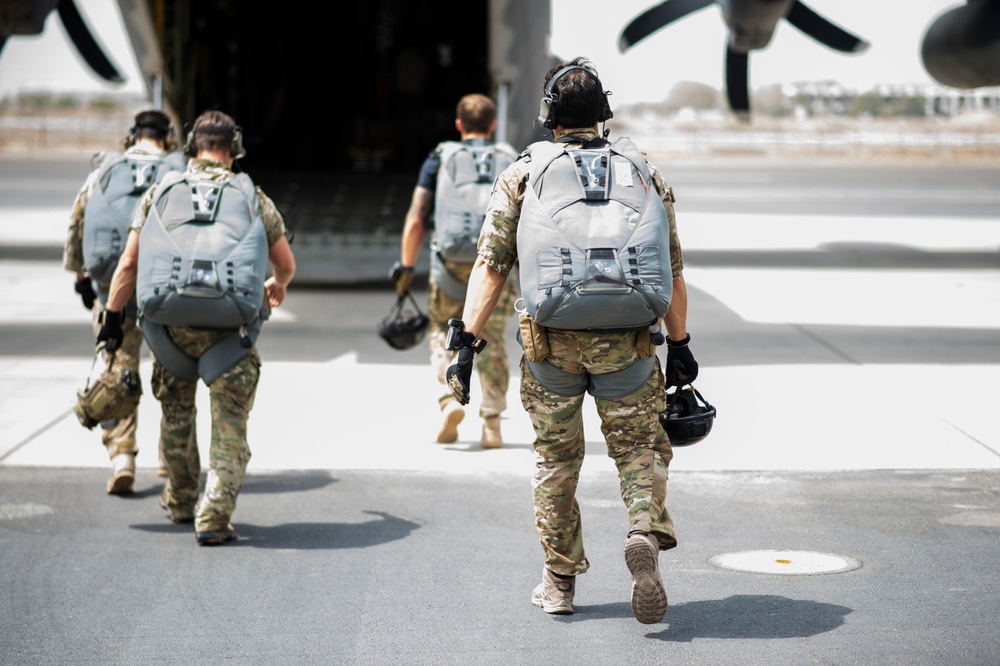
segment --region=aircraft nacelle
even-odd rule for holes
[[[43,31],[46,18],[51,11],[56,8],[59,0],[0,0],[0,35],[38,35]]]
[[[971,0],[965,5],[948,10],[935,19],[925,32],[921,49],[922,62],[928,74],[941,84],[962,89],[969,89],[991,86],[1000,86],[1000,0]]]
[[[719,0],[718,3],[730,32],[729,37],[729,48],[737,53],[747,53],[752,50],[764,49],[770,42],[778,22],[788,14],[794,0],[759,0],[755,2],[749,2],[729,0]]]

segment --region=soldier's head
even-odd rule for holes
[[[549,70],[545,75],[538,122],[547,129],[553,129],[559,126],[565,128],[589,128],[612,117],[607,97],[609,92],[605,91],[593,64],[585,58],[579,57],[572,60],[560,63]]]
[[[232,159],[238,159],[246,154],[242,144],[242,130],[230,116],[219,110],[210,110],[204,112],[196,119],[188,136],[185,152],[188,156],[194,157],[202,153],[228,154]]]
[[[147,110],[139,113],[135,116],[133,125],[130,129],[124,143],[127,148],[142,140],[151,141],[163,148],[174,149],[175,145],[168,146],[173,140],[173,131],[169,117],[160,110]]]
[[[493,101],[485,95],[476,93],[463,96],[458,103],[456,109],[456,126],[461,133],[468,134],[490,135],[496,127],[496,107]]]

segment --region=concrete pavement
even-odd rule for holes
[[[990,335],[1000,330],[1000,268],[987,262],[998,249],[997,219],[743,216],[690,213],[682,230],[686,252],[796,252],[796,266],[732,267],[691,263],[685,275],[696,299],[714,302],[710,327],[697,304],[690,326],[703,372],[696,385],[720,412],[707,441],[675,452],[668,498],[682,544],[660,557],[672,606],[661,625],[641,626],[631,617],[621,547],[625,522],[613,466],[606,456],[592,404],[585,410],[588,455],[579,492],[592,570],[580,578],[575,616],[547,617],[527,601],[541,568],[530,503],[531,430],[512,382],[501,451],[478,449],[477,387],[457,444],[436,445],[435,386],[419,351],[347,352],[297,360],[264,353],[263,377],[250,424],[251,472],[234,517],[241,541],[219,549],[197,548],[189,527],[167,523],[157,501],[162,482],[155,476],[158,403],[147,394],[140,406],[140,470],[133,498],[103,495],[108,463],[97,433],[81,428],[69,408],[91,365],[86,353],[0,355],[0,587],[0,664],[250,663],[355,664],[881,664],[994,666],[1000,662],[1000,578],[995,573],[1000,517],[1000,421],[995,417],[1000,369]],[[85,334],[89,319],[69,287],[68,275],[50,261],[0,261],[0,323],[7,331],[47,324],[66,339]],[[918,360],[867,362],[863,331],[891,326],[901,334],[926,330],[967,331],[984,346],[980,361],[943,349]],[[809,266],[809,259],[844,244],[878,250],[905,248],[929,257],[949,255],[948,267],[927,270],[906,259],[897,267]],[[5,210],[0,244],[61,244],[66,210]],[[336,317],[345,293],[309,294],[293,289],[263,336],[291,336],[324,306]],[[748,321],[802,333],[788,348],[737,342],[723,352],[726,322],[741,331]],[[790,563],[780,572],[740,571],[718,566],[720,556],[754,553]],[[840,573],[802,573],[816,554],[856,561],[861,567]],[[811,332],[822,326],[859,328],[856,347]],[[207,391],[199,391],[199,438],[205,456],[209,439]],[[148,391],[149,361],[141,371]]]

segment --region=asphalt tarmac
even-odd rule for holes
[[[243,664],[735,664],[1000,665],[1000,574],[1000,426],[996,417],[1000,353],[1000,169],[983,167],[852,166],[672,165],[690,296],[689,329],[702,372],[696,386],[720,411],[708,440],[676,451],[667,494],[680,545],[659,558],[671,605],[662,623],[642,626],[632,618],[622,547],[628,522],[592,403],[584,411],[588,451],[579,492],[590,571],[578,579],[574,616],[548,616],[529,603],[542,566],[531,506],[532,433],[517,392],[517,348],[510,328],[512,379],[502,450],[480,449],[477,384],[456,445],[435,444],[437,390],[422,347],[393,351],[373,333],[394,299],[382,283],[295,285],[260,337],[264,373],[249,428],[253,459],[233,521],[241,539],[219,548],[197,547],[190,527],[170,524],[157,503],[163,480],[155,475],[159,405],[149,394],[140,405],[138,477],[132,497],[104,494],[109,465],[98,434],[80,427],[70,407],[92,364],[91,326],[58,259],[70,203],[87,170],[86,160],[0,159],[0,554],[0,664],[238,663]],[[199,391],[199,437],[204,461],[209,437],[207,389]],[[318,275],[340,256],[333,242],[326,258],[308,257],[306,269]],[[369,263],[381,274],[395,257],[390,245]],[[149,359],[140,371],[148,392]]]

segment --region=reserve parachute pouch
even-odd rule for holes
[[[528,361],[536,363],[545,359],[550,353],[547,329],[539,325],[526,313],[520,313],[519,318],[519,338]]]
[[[619,262],[617,250],[613,248],[589,248],[586,252],[584,281],[579,288],[579,294],[629,294],[633,289],[627,284]]]
[[[142,390],[139,374],[128,370],[124,370],[116,373],[112,371],[114,353],[108,355],[107,366],[101,375],[91,381],[97,358],[103,348],[98,346],[88,379],[83,389],[78,391],[74,411],[80,423],[88,429],[92,429],[101,422],[122,419],[133,413],[138,405]]]

